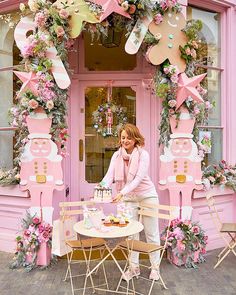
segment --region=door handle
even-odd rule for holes
[[[79,161],[83,162],[84,147],[83,141],[81,138],[79,141]]]

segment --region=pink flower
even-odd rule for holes
[[[185,245],[182,241],[178,240],[177,243],[177,248],[180,253],[184,251],[185,249]]]
[[[187,55],[191,55],[191,51],[189,47],[188,46],[185,50],[185,52]]]
[[[29,107],[33,109],[35,109],[39,106],[38,102],[34,99],[31,99],[29,102]]]
[[[198,235],[200,232],[200,230],[198,226],[193,226],[192,228],[192,232],[196,235]]]
[[[32,221],[35,225],[37,225],[41,222],[40,218],[36,217],[34,217]]]
[[[176,227],[173,232],[174,235],[177,240],[183,240],[184,238],[184,234],[182,230],[178,227]]]
[[[34,54],[34,50],[33,52],[34,47],[30,44],[25,44],[27,45],[24,45],[21,51],[21,56],[22,54],[23,58],[27,58],[27,57],[35,55]]]
[[[136,6],[134,4],[130,4],[132,5],[129,5],[128,13],[130,14],[134,14],[136,10]]]
[[[212,105],[209,101],[206,101],[205,104],[206,109],[212,109],[213,106]]]
[[[45,13],[39,12],[35,15],[35,24],[39,27],[44,27],[47,19],[45,15],[43,14]]]
[[[69,13],[66,11],[68,10],[62,9],[59,11],[59,16],[63,19],[67,19],[69,17]]]
[[[169,101],[168,104],[171,108],[174,108],[175,107],[177,102],[175,102],[177,101],[173,99]]]
[[[194,107],[194,114],[197,115],[201,112],[200,111],[198,107]]]
[[[169,74],[170,72],[170,71],[169,67],[164,67],[164,72],[165,74]]]
[[[204,248],[202,248],[201,251],[202,254],[206,254],[206,249]]]
[[[54,104],[52,100],[50,100],[46,102],[46,106],[48,110],[52,110],[54,106]]]
[[[27,230],[24,231],[24,235],[26,238],[30,237],[31,233],[31,231],[27,229]]]
[[[177,74],[173,74],[170,79],[172,79],[170,80],[174,83],[178,83],[178,75]]]
[[[157,23],[157,25],[161,23],[163,20],[163,16],[159,13],[154,16],[154,21],[156,25]]]
[[[65,32],[62,26],[57,26],[55,30],[55,31],[57,35],[57,37],[62,37],[65,33]]]

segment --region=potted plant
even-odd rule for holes
[[[205,261],[203,256],[206,252],[205,248],[207,243],[208,238],[205,234],[201,227],[197,222],[193,222],[190,220],[182,220],[177,218],[171,221],[169,232],[166,227],[161,235],[161,239],[165,240],[167,234],[167,257],[170,262],[178,266],[184,265],[187,267],[192,267],[196,268],[196,263]]]
[[[37,266],[49,266],[51,259],[51,253],[52,231],[52,227],[50,224],[46,223],[36,216],[31,216],[27,211],[25,219],[22,220],[22,230],[21,235],[16,237],[17,246],[15,254],[11,268],[16,268],[21,266],[25,267],[28,271],[32,269]]]

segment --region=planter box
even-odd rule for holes
[[[200,252],[199,250],[191,253],[190,255],[186,255],[179,253],[177,254],[175,253],[170,249],[168,247],[167,252],[167,258],[171,264],[175,264],[177,266],[181,266],[186,264],[187,260],[187,258],[190,258],[194,263],[198,263],[199,261],[199,256]]]
[[[50,264],[51,258],[51,248],[46,244],[48,243],[42,243],[40,246],[39,250],[37,254],[36,263],[36,265],[41,266],[46,266]],[[31,263],[33,262],[33,254],[28,254],[26,258],[26,262]]]

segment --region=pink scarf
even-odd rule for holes
[[[118,192],[124,187],[125,183],[125,167],[126,163],[124,162],[128,161],[127,183],[130,183],[135,177],[137,173],[138,169],[140,154],[140,148],[136,147],[134,149],[131,154],[127,154],[126,150],[122,147],[119,149],[119,153],[115,161],[115,174],[114,179],[115,177],[116,187]]]

